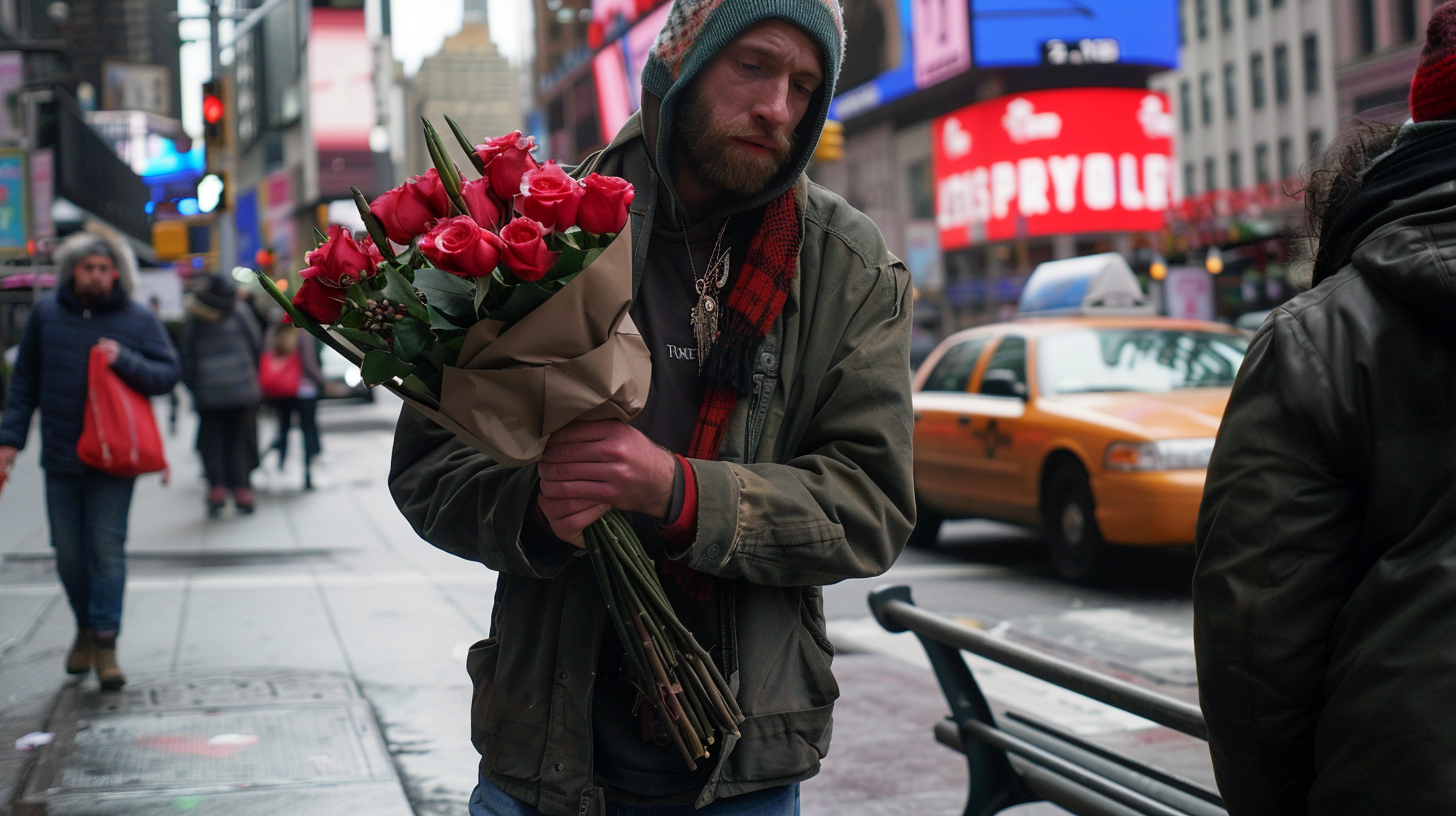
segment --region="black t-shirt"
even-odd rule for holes
[[[630,313],[652,356],[651,384],[646,407],[631,424],[654,442],[675,453],[687,455],[705,388],[700,378],[690,315],[698,300],[694,271],[703,274],[723,224],[721,220],[695,225],[685,235],[659,213],[650,240],[645,271]],[[679,752],[669,740],[661,744],[643,740],[643,723],[636,713],[637,692],[614,629],[605,634],[594,691],[593,722],[596,778],[614,798],[691,802],[710,774],[714,760],[700,761],[696,772],[689,773]],[[715,596],[703,601],[685,594],[671,578],[658,574],[677,614],[705,650],[716,656],[721,640],[719,602]],[[729,250],[731,277],[717,300],[725,302],[762,215],[760,210],[731,216],[718,251]],[[664,556],[656,520],[633,514],[633,526],[650,557],[659,562]]]

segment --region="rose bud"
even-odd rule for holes
[[[503,221],[506,214],[506,208],[491,191],[488,179],[482,178],[465,183],[462,187],[462,196],[471,216],[479,226],[488,230],[493,230]]]
[[[370,258],[374,269],[385,260],[380,250],[376,245],[371,236],[366,233],[357,242],[361,250]]]
[[[345,305],[345,290],[329,285],[316,278],[306,278],[300,286],[292,301],[296,307],[319,323],[325,325],[333,324],[340,319]]]
[[[618,232],[625,226],[628,216],[628,208],[635,194],[632,184],[621,178],[592,173],[582,181],[583,192],[577,211],[577,225],[585,232],[598,235]]]
[[[534,137],[522,137],[518,130],[509,134],[492,139],[474,147],[485,165],[485,177],[489,179],[492,192],[501,200],[508,201],[519,193],[523,174],[540,166],[532,154],[535,148]]]
[[[540,280],[554,264],[561,253],[549,251],[544,238],[547,231],[538,221],[525,217],[516,217],[501,230],[500,238],[504,246],[502,259],[505,266],[520,279],[527,282]]]
[[[346,289],[361,280],[376,275],[377,265],[383,259],[370,241],[369,248],[373,254],[361,247],[344,227],[332,224],[328,229],[327,239],[322,245],[306,254],[305,259],[309,266],[299,273],[306,279],[318,278],[319,282],[334,287]]]
[[[450,206],[448,194],[436,170],[432,168],[425,175],[412,177],[406,183],[383,194],[375,199],[369,209],[383,227],[388,238],[398,244],[407,245],[416,237],[427,231],[433,221],[448,215]]]
[[[523,197],[519,202],[524,215],[541,223],[549,228],[564,231],[575,225],[578,206],[583,190],[580,183],[568,175],[553,161],[548,161],[545,165],[525,173],[522,179],[520,191]]]
[[[442,220],[428,233],[420,239],[418,246],[427,259],[438,268],[461,277],[476,278],[488,276],[494,271],[500,261],[503,247],[501,239],[489,230],[483,229],[469,216],[458,216]]]

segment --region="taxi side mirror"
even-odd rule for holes
[[[1011,369],[993,369],[983,374],[980,386],[980,393],[984,395],[1017,398],[1023,400],[1027,399],[1028,393],[1027,387]]]

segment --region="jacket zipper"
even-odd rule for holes
[[[744,461],[750,463],[757,461],[757,450],[761,440],[769,405],[778,382],[778,358],[776,345],[770,337],[765,339],[758,356],[753,377],[753,390],[751,395],[745,432]]]

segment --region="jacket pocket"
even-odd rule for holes
[[[822,609],[822,590],[816,586],[806,586],[801,589],[800,600],[801,621],[815,642],[828,656],[832,657],[835,653],[835,649],[827,634],[827,629],[824,615]]]
[[[745,428],[744,449],[744,463],[751,463],[758,460],[758,447],[761,441],[771,399],[778,384],[779,359],[777,346],[774,336],[766,337],[759,351],[752,378],[753,384]]]
[[[467,654],[466,668],[472,682],[471,733],[471,740],[478,752],[484,753],[484,732],[485,716],[493,692],[500,646],[498,637],[490,637],[474,643]]]

